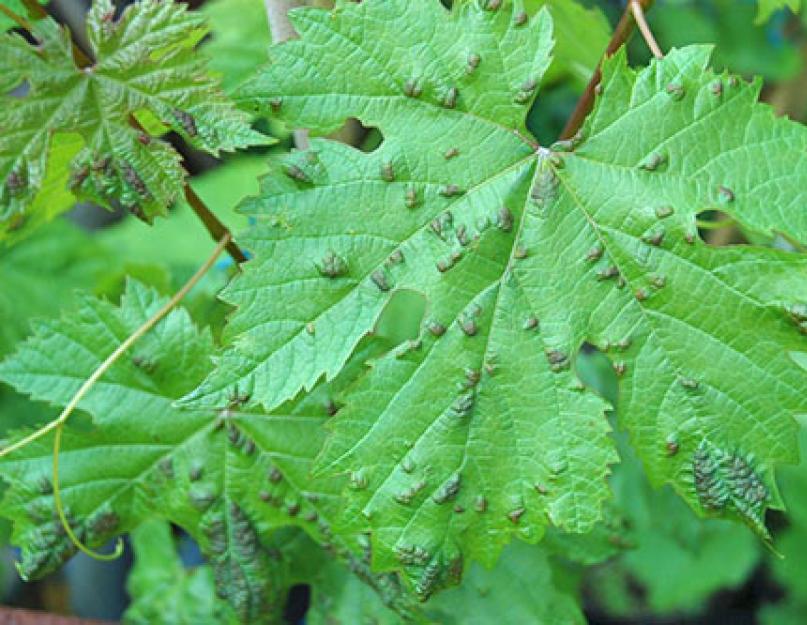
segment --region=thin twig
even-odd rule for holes
[[[242,250],[232,240],[232,235],[225,225],[217,218],[192,188],[190,184],[186,183],[184,187],[184,194],[186,200],[199,218],[214,240],[222,240],[225,235],[230,236],[226,246],[226,250],[230,257],[238,264],[245,263],[248,259]]]
[[[637,0],[631,0],[630,5],[631,11],[641,33],[650,50],[656,59],[662,59],[664,55],[654,36],[652,31],[646,19],[644,9],[641,3]]]
[[[1,458],[37,440],[54,430],[53,455],[53,493],[55,509],[67,536],[78,550],[97,560],[108,561],[118,558],[123,553],[123,541],[119,538],[114,551],[109,554],[98,553],[84,544],[74,532],[66,516],[62,499],[59,477],[59,459],[63,426],[80,402],[97,382],[132,345],[148,332],[160,321],[180,302],[211,268],[230,241],[231,237],[229,231],[223,237],[207,260],[171,299],[121,343],[95,370],[72,397],[58,418],[14,444],[0,451]]]
[[[592,109],[596,94],[596,89],[602,78],[601,68],[603,59],[610,57],[627,41],[633,31],[635,24],[630,3],[623,13],[617,25],[603,57],[600,61],[586,88],[561,135],[561,139],[567,140],[572,138],[582,126],[585,119]],[[653,0],[637,0],[645,11],[653,5]]]

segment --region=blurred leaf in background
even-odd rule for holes
[[[748,76],[759,75],[770,81],[780,81],[790,79],[801,70],[803,65],[800,53],[794,41],[784,36],[784,19],[778,19],[766,24],[753,25],[757,9],[753,1],[741,0],[670,0],[666,2],[657,2],[649,18],[660,45],[665,49],[698,43],[715,44],[714,64],[716,69],[727,68],[734,72]],[[638,38],[634,38],[632,50],[640,51],[647,46]]]
[[[787,518],[789,525],[777,540],[776,547],[784,557],[771,557],[770,561],[773,577],[785,591],[785,595],[780,602],[766,606],[762,609],[761,622],[765,625],[803,625],[807,612],[807,423],[801,431],[801,464],[797,467],[786,467],[780,471],[781,487],[788,511]]]
[[[588,580],[588,587],[609,614],[625,617],[647,617],[651,615],[676,615],[696,613],[703,609],[710,596],[717,591],[737,587],[747,579],[761,559],[763,547],[747,527],[730,521],[699,519],[669,487],[657,490],[650,487],[639,462],[624,442],[620,446],[621,464],[614,468],[611,484],[615,494],[616,504],[629,524],[635,547],[602,567],[592,570]]]
[[[177,552],[170,525],[162,520],[151,520],[142,524],[131,535],[135,558],[135,563],[126,585],[132,601],[124,616],[123,622],[127,625],[235,625],[239,622],[228,603],[219,599],[216,594],[213,570],[208,564],[190,570],[186,570]]]
[[[786,7],[796,13],[801,9],[801,0],[758,0],[758,11],[756,19],[756,23],[763,23],[769,19],[777,11]]]
[[[267,18],[263,2],[252,0],[217,0],[203,4],[201,11],[208,20],[212,33],[211,39],[202,48],[204,54],[210,58],[208,67],[221,76],[222,87],[226,93],[232,93],[261,65],[268,61],[267,51],[271,42]]]

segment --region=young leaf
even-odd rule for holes
[[[0,221],[4,224],[0,239],[24,225],[26,219],[38,219],[32,207],[51,168],[63,172],[65,163],[48,160],[57,133],[78,133],[86,144],[72,161],[71,187],[75,193],[109,206],[115,200],[148,221],[165,212],[167,206],[181,193],[184,177],[179,155],[170,146],[131,126],[132,117],[159,121],[179,133],[194,146],[212,153],[266,142],[266,138],[250,129],[247,117],[234,109],[205,70],[205,62],[192,48],[204,32],[203,19],[179,4],[147,0],[132,5],[114,22],[112,0],[97,0],[87,17],[88,35],[96,62],[85,68],[76,64],[67,31],[48,18],[35,23],[32,34],[38,45],[30,45],[19,33],[0,35],[0,126],[4,129],[0,142]],[[4,95],[22,84],[29,90],[21,95]],[[70,206],[62,200],[60,205],[48,207],[51,215]]]
[[[384,569],[409,566],[423,595],[455,578],[465,555],[490,563],[513,532],[538,541],[548,520],[566,530],[585,531],[595,522],[607,492],[603,479],[614,456],[601,400],[582,389],[572,370],[575,355],[586,340],[610,354],[621,380],[621,417],[655,485],[670,481],[697,511],[742,519],[764,535],[764,509],[781,504],[772,478],[773,466],[796,459],[794,411],[807,407],[803,375],[785,355],[803,346],[807,315],[807,258],[759,248],[711,249],[698,239],[694,221],[699,211],[719,208],[750,229],[807,239],[804,167],[807,131],[756,103],[759,87],[707,71],[708,48],[689,47],[634,73],[620,53],[605,66],[604,91],[579,138],[547,148],[537,146],[524,134],[523,119],[549,59],[552,26],[546,12],[524,21],[521,1],[461,3],[448,12],[438,2],[372,1],[340,4],[333,13],[305,8],[291,14],[301,39],[271,48],[272,64],[243,91],[247,100],[295,126],[328,133],[349,116],[380,130],[385,141],[370,155],[332,141],[316,140],[308,152],[273,159],[261,193],[242,207],[261,224],[248,242],[257,257],[224,296],[239,308],[229,325],[231,345],[213,375],[185,401],[192,405],[217,405],[235,384],[270,409],[339,370],[397,290],[415,290],[429,300],[420,340],[380,359],[347,396],[318,464],[321,472],[351,473],[362,487],[349,491],[352,512],[361,512],[373,530],[375,564]],[[410,558],[416,547],[429,557]]]

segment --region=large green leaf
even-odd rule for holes
[[[265,178],[263,195],[248,204],[245,211],[270,224],[243,241],[259,255],[250,272],[227,292],[228,302],[254,302],[230,320],[230,337],[242,332],[236,349],[224,355],[218,372],[201,388],[196,402],[216,403],[236,384],[270,409],[327,375],[337,374],[359,339],[374,326],[394,290],[412,289],[427,296],[430,333],[374,365],[372,375],[359,385],[340,420],[357,432],[375,423],[366,444],[333,468],[358,474],[354,505],[373,521],[377,565],[389,569],[407,561],[425,594],[461,572],[463,552],[491,563],[515,530],[531,541],[539,540],[548,516],[563,528],[588,529],[598,517],[599,501],[608,495],[604,480],[613,453],[602,411],[606,404],[584,390],[567,368],[572,355],[539,333],[528,295],[509,265],[521,212],[520,199],[528,192],[535,148],[524,140],[523,117],[549,59],[551,24],[546,11],[525,22],[507,10],[482,11],[467,2],[451,15],[436,2],[419,5],[367,3],[335,12],[305,11],[293,15],[304,42],[274,48],[275,61],[293,76],[309,73],[298,55],[306,55],[307,36],[334,45],[334,66],[318,80],[317,95],[295,96],[302,84],[285,78],[282,110],[318,110],[299,124],[328,131],[349,114],[357,114],[366,125],[379,127],[386,141],[370,156],[336,143],[316,141],[312,152],[274,161],[291,176]],[[406,59],[360,47],[395,30]],[[356,95],[329,95],[346,76],[356,76]],[[529,374],[536,382],[526,394],[503,395]],[[507,425],[473,418],[472,414],[506,414]],[[325,455],[335,460],[347,439],[333,439]],[[361,22],[364,32],[346,36],[341,31]],[[421,98],[407,98],[402,90],[423,89]],[[276,214],[264,215],[267,201],[281,208]],[[377,218],[381,206],[390,207],[382,220]],[[423,136],[441,138],[422,145]],[[303,201],[315,210],[297,210]],[[425,554],[412,560],[407,550]]]
[[[0,41],[0,126],[4,129],[0,142],[0,221],[4,222],[2,238],[26,225],[28,218],[34,223],[70,207],[63,197],[47,196],[47,202],[36,202],[46,180],[53,175],[62,182],[52,193],[63,191],[68,161],[72,156],[70,185],[77,194],[107,204],[118,202],[149,221],[161,213],[180,194],[185,176],[178,153],[168,145],[131,126],[132,116],[147,120],[157,119],[180,134],[194,146],[214,154],[268,140],[249,128],[247,116],[235,110],[206,72],[205,62],[192,48],[204,31],[202,18],[176,3],[144,0],[129,7],[118,21],[113,21],[114,8],[110,0],[96,0],[88,16],[88,35],[96,61],[88,67],[76,66],[68,32],[49,19],[41,20],[33,27],[35,46],[17,33],[3,34]],[[85,144],[78,154],[49,158],[58,133],[77,133]],[[24,84],[28,90],[22,95],[6,95],[7,91]]]
[[[149,516],[162,515],[187,529],[207,549],[216,570],[219,592],[230,599],[241,619],[273,623],[282,607],[268,554],[260,548],[254,524],[242,509],[241,494],[252,482],[238,479],[260,462],[253,442],[248,443],[226,411],[179,411],[170,405],[209,370],[212,346],[209,334],[197,332],[184,311],[175,311],[156,327],[129,356],[115,365],[79,406],[96,418],[99,427],[89,432],[69,429],[65,436],[61,478],[68,515],[80,536],[92,544],[99,544],[110,535],[132,529]],[[40,323],[15,357],[0,364],[0,377],[36,398],[64,405],[81,383],[123,339],[165,303],[163,297],[132,282],[118,307],[85,296],[78,311],[57,321]],[[52,515],[50,472],[51,440],[46,438],[3,461],[2,475],[11,485],[3,505],[3,515],[15,520],[13,542],[22,547],[21,575],[25,578],[37,576],[59,565],[74,550]],[[99,466],[105,467],[102,479],[98,475]],[[64,369],[65,358],[72,366]]]
[[[261,194],[241,207],[260,224],[246,243],[257,255],[224,297],[238,308],[229,326],[230,346],[207,381],[185,400],[190,406],[220,405],[236,386],[269,410],[337,372],[396,292],[415,291],[428,300],[421,338],[376,361],[367,376],[347,392],[317,467],[321,473],[348,473],[353,477],[346,517],[373,530],[375,564],[385,570],[405,566],[423,594],[456,576],[466,555],[490,563],[513,533],[535,542],[548,522],[567,530],[588,531],[599,517],[608,465],[615,458],[601,399],[583,389],[570,367],[586,340],[609,354],[621,379],[621,418],[654,484],[669,482],[700,514],[739,517],[765,536],[764,510],[781,505],[772,476],[773,466],[796,459],[794,411],[806,408],[805,376],[785,354],[806,344],[807,258],[757,247],[714,249],[699,241],[694,221],[700,210],[722,209],[750,229],[807,239],[805,160],[807,131],[756,103],[760,86],[708,71],[708,48],[687,47],[635,73],[620,53],[605,65],[603,92],[580,137],[548,148],[535,145],[523,130],[524,116],[550,58],[551,23],[546,11],[525,21],[519,1],[461,3],[448,12],[439,2],[372,1],[340,4],[334,12],[302,9],[291,14],[301,39],[271,48],[272,64],[244,89],[244,99],[297,127],[328,133],[349,116],[378,129],[385,139],[372,154],[319,138],[307,152],[273,158]]]

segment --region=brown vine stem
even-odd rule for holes
[[[231,234],[226,232],[206,261],[172,298],[122,342],[94,371],[73,396],[58,417],[38,430],[0,451],[0,457],[6,456],[30,444],[51,432],[54,432],[53,454],[53,490],[54,502],[58,515],[68,537],[79,550],[96,559],[109,560],[116,558],[122,553],[123,545],[120,539],[113,554],[100,554],[85,546],[75,534],[65,514],[59,484],[59,456],[63,426],[80,402],[97,382],[132,345],[148,332],[174,308],[182,300],[210,269],[224,250],[231,239]]]
[[[191,187],[188,181],[185,181],[183,191],[186,200],[209,233],[214,241],[221,241],[224,236],[229,235],[226,250],[236,264],[240,265],[248,260],[245,254],[234,241],[230,231],[207,206]],[[73,53],[79,67],[89,67],[93,65],[94,61],[90,54],[84,51],[71,35]],[[30,13],[43,18],[48,16],[46,10],[35,0],[21,0]],[[130,115],[129,122],[138,130],[145,133],[145,130],[134,117]],[[31,28],[29,24],[25,29],[31,32]],[[0,9],[6,8],[0,5]]]
[[[601,68],[603,59],[610,57],[623,45],[627,42],[636,24],[633,15],[632,7],[634,3],[639,5],[643,12],[649,9],[653,5],[653,0],[631,0],[622,15],[616,27],[603,57],[599,63],[583,94],[580,98],[560,137],[564,140],[571,139],[581,128],[585,119],[592,109],[596,94],[596,89],[602,78]]]

